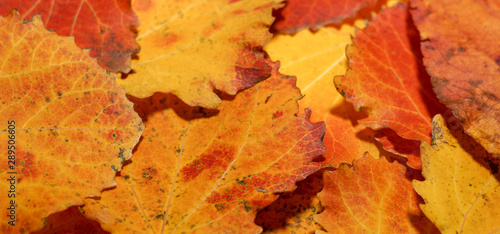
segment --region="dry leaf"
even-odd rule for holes
[[[138,52],[140,48],[135,39],[135,35],[130,28],[140,25],[137,17],[131,9],[130,0],[113,0],[109,1],[93,0],[87,0],[83,1],[77,0],[55,1],[25,0],[5,0],[0,2],[0,15],[4,16],[8,15],[11,9],[16,8],[20,13],[22,18],[29,21],[36,15],[40,15],[43,23],[48,30],[53,30],[58,34],[64,36],[73,36],[77,45],[81,48],[90,48],[90,57],[96,57],[100,65],[106,69],[115,72],[130,72],[130,67],[131,55]]]
[[[271,67],[266,62],[262,49],[271,37],[268,29],[274,18],[270,13],[274,8],[278,7],[281,0],[268,1],[264,0],[209,0],[205,1],[193,0],[168,1],[152,0],[145,1],[137,0],[133,2],[133,8],[141,20],[141,24],[138,28],[139,35],[137,39],[141,46],[141,51],[138,55],[139,59],[133,61],[132,68],[136,73],[128,75],[126,79],[117,79],[118,84],[127,90],[128,94],[142,98],[148,97],[157,92],[173,93],[189,105],[216,108],[222,100],[214,93],[214,89],[233,95],[238,91],[249,87],[271,75]]]
[[[324,175],[324,189],[318,195],[322,204],[325,208],[324,212],[315,216],[315,220],[329,232],[334,233],[359,233],[363,232],[374,233],[437,233],[436,227],[423,215],[418,206],[420,199],[412,187],[411,180],[406,177],[406,168],[396,162],[390,164],[383,156],[378,160],[366,153],[360,160],[355,160],[351,166],[346,164],[341,165],[338,170],[331,172],[327,171]]]
[[[0,149],[10,149],[9,156],[15,155],[15,160],[7,160],[7,150],[1,158],[0,171],[1,182],[0,191],[3,196],[0,209],[6,211],[13,200],[16,205],[15,227],[9,225],[10,217],[4,214],[0,216],[0,232],[29,232],[42,228],[43,221],[49,214],[66,209],[70,206],[83,204],[85,197],[99,196],[102,189],[115,186],[115,174],[121,167],[123,162],[131,157],[131,152],[138,140],[143,128],[140,118],[134,111],[123,90],[116,86],[113,76],[107,74],[87,52],[77,47],[72,38],[61,37],[44,29],[40,17],[35,17],[32,22],[23,23],[21,16],[16,12],[8,17],[0,19],[0,64],[3,64],[0,71],[0,100],[2,107],[0,114]],[[15,186],[15,192],[8,192],[12,189],[11,184]]]
[[[438,115],[433,118],[433,134],[432,145],[422,142],[421,151],[424,181],[413,181],[413,187],[424,199],[426,204],[420,207],[429,219],[433,221],[442,233],[494,233],[500,231],[500,210],[498,206],[500,202],[500,186],[498,170],[494,174],[473,157],[486,158],[487,152],[479,146],[470,138],[459,142],[447,128],[442,117]]]
[[[461,122],[465,130],[489,152],[500,158],[500,91],[498,82],[500,78],[500,47],[498,41],[500,34],[499,25],[500,3],[496,1],[480,1],[466,0],[454,1],[440,0],[438,1],[411,1],[415,8],[412,12],[413,19],[422,35],[422,43],[421,48],[424,55],[424,62],[426,69],[432,77],[431,81],[439,100],[447,106]]]
[[[86,215],[99,220],[105,230],[117,232],[198,232],[203,233],[226,232],[257,232],[262,229],[253,223],[256,213],[276,199],[275,193],[289,191],[295,189],[295,182],[318,170],[322,164],[312,161],[326,151],[321,142],[325,127],[323,123],[311,123],[309,119],[310,111],[297,118],[298,107],[296,102],[301,96],[295,85],[295,79],[278,74],[276,64],[272,77],[240,93],[234,97],[226,97],[233,100],[223,102],[218,110],[207,110],[189,106],[172,96],[156,95],[146,100],[138,100],[136,109],[145,119],[146,130],[131,163],[125,167],[115,189],[104,192],[100,200],[88,200],[84,208]]]
[[[353,46],[349,46],[347,50],[347,56],[349,60],[349,69],[346,76],[336,77],[335,82],[338,90],[348,101],[353,103],[356,109],[366,111],[369,117],[358,121],[374,129],[391,128],[404,138],[423,141],[430,141],[431,128],[431,119],[434,114],[444,111],[444,107],[440,104],[435,96],[431,91],[430,83],[425,81],[429,77],[421,73],[422,68],[419,55],[415,54],[418,49],[414,43],[418,36],[417,30],[408,23],[409,15],[407,11],[407,4],[399,4],[387,9],[375,17],[368,27],[361,31],[353,40]]]
[[[288,0],[286,5],[281,12],[283,19],[277,21],[273,27],[278,33],[296,33],[303,28],[317,30],[327,24],[334,23],[340,23],[346,18],[354,16],[360,9],[375,5],[378,0],[338,0],[334,1],[326,0],[316,0],[312,1],[302,0]]]

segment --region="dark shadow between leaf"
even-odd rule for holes
[[[314,214],[319,214],[322,210],[318,202],[317,207],[312,207],[310,206],[313,199],[323,188],[323,172],[327,169],[323,169],[310,175],[304,180],[296,183],[297,189],[291,192],[280,193],[278,199],[257,213],[255,223],[263,228],[265,232],[284,231],[288,225],[289,228],[297,228],[298,233],[306,233],[304,229],[300,229],[300,223],[304,222],[308,224],[316,224],[312,218]],[[301,219],[295,216],[304,211],[306,212],[310,212],[310,215]],[[315,233],[313,231],[309,233]]]
[[[108,234],[109,232],[103,230],[98,222],[94,220],[86,218],[81,212],[78,206],[72,206],[65,210],[49,215],[45,222],[44,228],[38,231],[32,232],[32,234],[54,234],[61,233],[84,234],[90,233],[97,234]]]

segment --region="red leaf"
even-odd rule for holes
[[[139,20],[133,12],[129,0],[77,0],[55,1],[25,0],[5,0],[0,2],[0,15],[4,16],[8,15],[11,9],[16,8],[24,20],[29,20],[36,15],[40,14],[45,27],[49,30],[54,30],[58,34],[64,36],[74,36],[76,44],[81,48],[86,48],[90,49],[90,56],[97,58],[100,65],[107,70],[114,72],[122,72],[126,73],[130,71],[131,54],[138,52],[140,48],[135,39],[135,34],[129,28],[139,25]]]
[[[419,52],[419,40],[418,33],[412,24],[407,8],[407,4],[399,4],[386,10],[380,14],[363,30],[353,40],[353,46],[347,47],[347,54],[350,68],[345,76],[339,76],[335,78],[335,83],[339,92],[346,97],[347,101],[352,102],[357,110],[362,110],[368,114],[367,118],[357,121],[373,129],[391,128],[404,138],[430,142],[432,128],[431,119],[435,114],[444,112],[445,108],[437,99],[431,89],[429,78],[423,69],[421,62],[421,56]]]
[[[340,23],[346,18],[354,16],[359,10],[365,7],[371,6],[376,4],[377,0],[315,0],[311,1],[305,0],[289,0],[286,6],[283,8],[282,13],[283,19],[279,21],[274,25],[274,29],[281,33],[295,33],[304,28],[308,28],[316,30],[325,25],[331,23]]]

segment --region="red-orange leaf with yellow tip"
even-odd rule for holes
[[[157,92],[172,93],[191,106],[200,106],[206,108],[217,108],[221,101],[215,90],[221,91],[230,95],[234,95],[239,91],[247,88],[271,76],[271,66],[266,61],[262,48],[273,35],[269,32],[269,27],[275,18],[271,14],[273,9],[281,6],[281,0],[178,0],[174,1],[154,0],[135,0],[132,4],[134,10],[141,20],[137,39],[141,46],[141,51],[138,55],[138,59],[132,61],[132,68],[135,73],[129,74],[125,79],[117,78],[117,83],[126,90],[128,94],[141,98],[146,98]]]
[[[419,38],[417,30],[411,23],[411,18],[407,10],[407,4],[400,3],[380,13],[365,29],[361,30],[353,40],[353,45],[347,48],[347,56],[349,60],[349,68],[346,75],[335,77],[335,84],[339,92],[346,97],[347,101],[352,102],[357,110],[362,110],[367,113],[368,117],[357,121],[373,129],[390,128],[403,138],[430,142],[432,128],[431,119],[436,113],[441,113],[446,109],[439,102],[432,91],[429,79],[421,63],[421,56],[419,52]]]
[[[10,219],[7,215],[0,215],[0,233],[10,233],[29,232],[42,228],[45,219],[49,214],[63,210],[70,206],[83,204],[85,197],[99,196],[102,190],[115,185],[114,177],[124,161],[131,157],[131,152],[138,140],[143,127],[139,117],[125,96],[125,92],[116,85],[112,76],[99,66],[95,60],[88,55],[88,51],[77,48],[72,38],[61,37],[44,29],[41,18],[35,17],[32,22],[24,22],[18,12],[14,12],[6,18],[0,17],[0,88],[0,103],[2,103],[0,113],[0,153],[5,156],[0,157],[0,178],[15,176],[16,223],[14,227],[7,224]],[[3,178],[0,182],[0,193],[4,195],[1,200],[0,209],[6,211],[13,197],[7,198],[10,182]],[[15,160],[8,164],[7,152],[8,146],[14,146]],[[10,122],[15,120],[15,131],[8,131]],[[10,145],[8,141],[14,136],[16,141]]]
[[[223,101],[217,110],[210,110],[189,106],[173,96],[157,94],[148,99],[136,100],[136,109],[145,120],[146,130],[131,163],[124,167],[115,189],[103,192],[100,200],[89,199],[83,208],[88,217],[99,220],[105,230],[111,230],[118,233],[127,232],[172,232],[176,233],[197,231],[203,233],[230,232],[234,233],[249,232],[257,232],[262,229],[254,223],[256,213],[276,199],[274,193],[294,190],[295,182],[320,169],[321,163],[312,161],[327,150],[320,141],[325,129],[324,123],[313,123],[309,121],[310,111],[301,116],[296,116],[298,109],[297,100],[302,96],[295,86],[295,78],[281,75],[277,71],[279,65],[275,64],[270,78],[233,96],[222,96]]]
[[[315,220],[330,233],[439,233],[431,221],[427,219],[418,206],[422,200],[413,189],[411,180],[414,175],[407,172],[406,168],[396,162],[390,163],[383,157],[377,160],[367,153],[359,160],[355,160],[352,165],[344,164],[340,166],[338,170],[332,172],[326,171],[324,175],[324,188],[318,195],[321,203],[325,208],[324,212],[315,216]]]
[[[281,12],[283,18],[275,23],[273,27],[277,32],[284,33],[295,33],[302,29],[307,28],[317,30],[326,24],[335,23],[340,23],[345,19],[349,17],[353,17],[360,9],[374,5],[378,0],[334,0],[336,1],[328,0],[288,0],[286,5]]]
[[[430,75],[433,86],[439,100],[452,110],[453,114],[459,119],[465,130],[469,134],[487,150],[496,157],[500,159],[500,91],[499,87],[500,73],[500,45],[498,41],[500,34],[499,25],[500,3],[496,1],[478,1],[466,0],[454,1],[441,0],[437,1],[411,1],[415,8],[411,13],[422,36],[423,41],[421,47],[426,68]]]
[[[131,9],[130,0],[77,0],[55,1],[25,0],[4,0],[0,2],[0,15],[5,16],[9,14],[10,10],[15,8],[21,14],[23,19],[28,20],[37,15],[41,15],[43,23],[48,30],[53,30],[58,34],[64,36],[73,36],[77,45],[82,48],[86,48],[90,49],[90,56],[97,58],[100,65],[104,68],[113,72],[130,72],[131,55],[138,52],[140,48],[135,40],[136,34],[131,31],[131,27],[135,27],[139,25],[139,20]]]

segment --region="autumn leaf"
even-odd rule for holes
[[[325,121],[327,129],[323,142],[329,151],[324,155],[324,163],[336,167],[341,163],[359,159],[364,152],[368,151],[378,157],[379,150],[373,142],[375,133],[370,129],[358,124],[357,120],[365,117],[363,113],[356,112],[335,89],[332,79],[335,75],[344,74],[347,68],[347,61],[345,55],[345,47],[350,41],[351,36],[354,32],[354,27],[344,26],[339,30],[332,28],[323,28],[315,33],[305,30],[299,32],[295,35],[276,35],[265,48],[271,58],[281,62],[280,73],[297,76],[297,84],[304,96],[299,102],[300,109],[312,107],[311,121]],[[356,23],[360,27],[365,26],[361,20]]]
[[[212,91],[216,89],[234,96],[238,91],[249,87],[271,75],[271,67],[265,61],[262,47],[272,37],[268,30],[274,18],[270,15],[273,8],[278,7],[281,0],[266,1],[262,0],[211,0],[203,1],[185,0],[173,2],[168,2],[157,0],[149,1],[133,1],[133,8],[141,20],[141,25],[138,29],[139,33],[138,40],[142,48],[138,60],[134,60],[132,66],[136,74],[131,74],[125,79],[117,79],[118,84],[127,90],[129,94],[142,98],[148,97],[157,92],[173,93],[189,105],[216,108],[222,100]]]
[[[281,11],[282,19],[276,22],[273,27],[277,32],[282,33],[294,34],[303,29],[310,29],[317,30],[326,24],[335,23],[340,23],[345,19],[349,17],[353,17],[359,10],[366,7],[373,6],[377,3],[377,0],[339,0],[335,1],[325,0],[316,0],[312,1],[300,0],[288,0],[286,6]]]
[[[137,101],[138,105],[136,109],[145,119],[146,130],[131,163],[125,167],[115,189],[104,192],[100,200],[88,200],[84,207],[85,213],[90,218],[99,220],[105,230],[112,230],[116,232],[190,232],[195,231],[203,233],[224,232],[257,232],[262,229],[253,223],[256,213],[276,199],[275,193],[293,190],[296,182],[317,171],[322,164],[312,161],[326,151],[321,142],[325,127],[323,123],[313,123],[309,122],[310,110],[297,118],[298,107],[296,102],[301,96],[295,85],[295,78],[278,74],[276,64],[272,77],[232,97],[225,97],[218,110],[206,110],[201,108],[188,106],[173,96],[155,95],[151,98]]]
[[[407,4],[400,3],[382,12],[363,30],[353,40],[353,45],[347,48],[347,56],[349,60],[349,68],[346,75],[334,78],[337,89],[348,101],[353,103],[356,109],[367,113],[368,117],[357,121],[373,129],[391,128],[399,135],[406,139],[425,141],[429,142],[432,129],[431,118],[434,114],[442,113],[445,109],[436,98],[421,62],[421,56],[418,51],[419,47],[418,33],[411,23],[411,19],[407,10]]]
[[[140,118],[134,111],[123,90],[116,86],[112,76],[106,73],[88,53],[75,45],[73,39],[60,37],[44,28],[40,18],[36,17],[30,22],[23,23],[21,16],[13,10],[13,15],[0,19],[0,62],[2,66],[0,70],[0,100],[2,107],[0,114],[0,148],[5,150],[5,156],[1,156],[0,173],[1,180],[0,193],[6,196],[14,193],[16,197],[2,198],[0,209],[6,211],[13,200],[16,205],[16,217],[15,228],[7,224],[11,217],[4,214],[0,216],[0,232],[27,232],[41,229],[44,220],[49,214],[63,210],[70,206],[83,204],[85,197],[99,196],[101,190],[115,185],[114,177],[124,161],[130,158],[132,149],[138,140],[143,128]],[[7,161],[7,151],[11,160]]]
[[[500,48],[498,44],[500,19],[494,15],[500,13],[500,5],[496,1],[483,2],[463,0],[459,1],[439,1],[425,1],[411,1],[416,8],[412,12],[413,18],[422,36],[423,41],[421,47],[424,57],[424,63],[430,75],[433,86],[439,100],[447,106],[461,122],[465,130],[489,152],[500,158],[500,98],[500,90],[498,84],[500,76]]]
[[[454,135],[447,128],[442,117],[438,115],[433,118],[433,136],[431,145],[423,142],[421,148],[424,181],[413,181],[413,187],[424,199],[426,204],[421,206],[422,211],[435,223],[442,233],[494,233],[500,231],[500,211],[497,206],[500,202],[500,186],[498,168],[495,175],[474,158],[487,158],[487,152],[470,138],[462,137],[458,138],[454,137],[464,135],[455,131]]]
[[[359,160],[355,160],[352,165],[342,164],[336,171],[324,173],[324,189],[318,195],[322,204],[325,208],[324,212],[315,216],[315,220],[329,232],[334,233],[359,233],[363,232],[374,233],[437,233],[436,227],[423,215],[418,206],[420,199],[412,187],[411,180],[406,177],[406,168],[396,162],[392,163],[387,162],[382,156],[378,161],[367,153]]]
[[[36,0],[5,0],[0,2],[0,15],[4,16],[8,15],[11,9],[16,8],[25,20],[29,20],[35,16],[40,15],[45,26],[48,30],[53,30],[58,34],[64,36],[73,36],[77,45],[81,48],[86,48],[90,49],[90,56],[97,58],[100,65],[104,68],[113,72],[130,72],[130,67],[131,55],[138,52],[140,48],[135,39],[135,33],[131,31],[131,27],[135,27],[139,25],[139,21],[137,17],[131,9],[130,1],[124,0],[115,0],[109,1],[91,0],[42,1]]]

